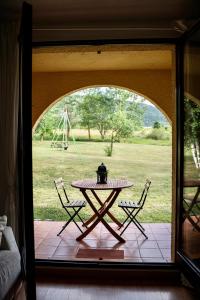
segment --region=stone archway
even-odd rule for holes
[[[173,123],[175,106],[173,95],[172,79],[171,70],[136,70],[132,71],[128,70],[126,71],[122,70],[120,71],[94,71],[86,72],[88,71],[78,72],[38,72],[33,73],[33,106],[32,110],[33,112],[32,121],[33,125],[44,111],[57,99],[64,95],[86,87],[95,86],[115,86],[124,88],[142,95],[154,103]]]
[[[72,94],[78,91],[80,91],[88,88],[103,87],[100,85],[97,85],[93,86],[86,86],[82,88],[80,88],[71,92],[66,93],[57,99],[53,101],[53,102],[49,104],[38,118],[33,125],[33,132],[37,126],[37,125],[40,120],[51,107],[52,107],[64,97]],[[171,126],[172,122],[172,121],[169,115],[164,111],[163,110],[155,101],[147,97],[147,96],[130,89],[125,87],[113,85],[106,85],[106,87],[110,87],[122,89],[127,90],[131,92],[139,95],[143,97],[157,107],[158,110],[162,112],[162,113],[166,118]]]

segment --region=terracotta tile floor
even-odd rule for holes
[[[75,257],[79,248],[86,248],[124,249],[124,257],[123,261],[140,262],[171,262],[171,224],[167,223],[144,223],[145,231],[148,236],[148,240],[146,240],[140,232],[134,225],[130,225],[123,235],[127,243],[119,243],[107,230],[102,224],[99,224],[85,239],[80,242],[76,242],[76,238],[80,233],[76,226],[72,222],[58,238],[57,234],[65,222],[47,221],[34,221],[35,231],[35,255],[37,259],[73,260],[85,260]],[[113,222],[112,227],[117,230],[117,227]]]

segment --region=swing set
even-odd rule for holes
[[[51,148],[65,150],[67,150],[69,146],[69,138],[68,134],[70,129],[71,131],[71,126],[67,109],[67,107],[65,107],[63,112],[59,121],[51,142]],[[72,136],[73,142],[75,142],[73,135]],[[62,138],[59,137],[63,136],[62,137]]]

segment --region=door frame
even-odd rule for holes
[[[176,48],[176,39],[172,38],[173,39],[138,39],[126,40],[128,39],[121,40],[117,39],[99,40],[91,40],[67,41],[35,42],[32,43],[33,48],[46,47],[64,46],[89,45],[95,46],[108,45],[106,44],[113,45],[117,44],[124,45],[130,44],[132,45],[136,45],[140,44],[145,45],[166,45],[166,46],[170,45],[174,46],[174,53]],[[52,260],[40,260],[36,259],[36,266],[40,267],[43,266],[55,266],[62,265],[66,267],[72,267],[72,266],[76,267],[105,268],[106,265],[111,266],[115,268],[116,266],[121,269],[126,268],[140,268],[144,269],[144,267],[149,268],[155,267],[156,268],[159,266],[167,270],[175,267],[175,263],[150,263],[152,264],[142,262],[138,263],[127,263],[108,262],[110,263],[102,262],[91,262],[68,261],[64,261],[56,262]],[[174,190],[175,190],[175,183],[172,182],[172,188],[171,193],[173,200],[173,207],[176,207],[175,202],[176,202]],[[173,255],[173,259],[175,259],[175,241],[172,242]],[[172,169],[173,181],[177,180],[176,179],[176,173],[173,169],[173,164]],[[175,69],[177,63],[175,55],[174,55],[173,63]],[[175,149],[176,143],[175,138],[176,137],[172,137],[173,141],[173,146]],[[174,158],[176,150],[172,154],[173,163],[176,163]],[[173,228],[175,234],[175,223],[172,219]],[[172,75],[175,82],[175,71],[174,70]],[[175,136],[176,126],[174,123],[174,136]],[[176,98],[174,90],[172,97]],[[175,84],[173,89],[175,90]]]
[[[182,202],[183,204],[184,174],[184,107],[183,103],[184,95],[184,49],[187,43],[189,38],[198,31],[200,30],[200,19],[189,31],[182,35],[177,44],[176,52],[177,62],[177,74],[176,78],[177,86],[177,145],[177,183],[176,194],[177,202],[176,237],[176,260],[177,264],[183,273],[198,290],[200,290],[199,286],[200,278],[200,270],[197,269],[189,258],[183,253],[182,244],[182,213],[183,209]]]

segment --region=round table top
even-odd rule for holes
[[[73,181],[71,185],[73,187],[81,189],[100,190],[107,190],[118,189],[127,188],[133,186],[133,183],[127,180],[115,179],[108,180],[106,184],[97,184],[96,180],[94,179],[82,179],[84,180]]]

